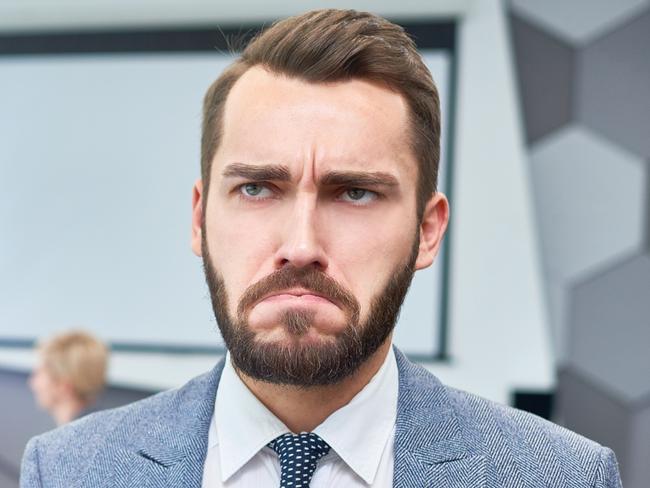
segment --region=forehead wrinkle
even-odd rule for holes
[[[310,164],[304,165],[311,170],[307,172],[307,181],[311,181],[312,185],[315,187],[316,183],[317,167],[319,157],[317,150],[317,140],[313,140],[307,147],[306,161]]]

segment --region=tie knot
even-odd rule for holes
[[[281,471],[281,488],[286,487],[293,488],[304,487],[308,487],[317,465],[318,460],[327,454],[331,447],[315,433],[302,433],[298,435],[287,433],[276,438],[268,444],[279,456]]]

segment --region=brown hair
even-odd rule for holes
[[[106,346],[92,335],[82,331],[70,331],[53,337],[39,345],[39,351],[44,367],[53,378],[66,381],[70,384],[77,395],[83,402],[90,402],[99,394],[104,387],[106,379],[106,373],[108,358],[108,351]]]
[[[254,38],[235,62],[227,68],[209,88],[204,98],[201,152],[201,175],[206,196],[208,190],[212,160],[217,150],[222,132],[222,116],[227,95],[237,80],[252,66],[260,65],[272,72],[315,83],[343,81],[355,78],[381,83],[403,96],[410,109],[411,136],[410,145],[419,165],[417,196],[418,219],[422,217],[425,204],[436,189],[439,158],[440,114],[438,93],[430,73],[418,52],[414,43],[401,27],[373,14],[348,10],[325,9],[313,11],[277,22]]]

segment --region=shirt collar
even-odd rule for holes
[[[396,418],[398,390],[398,372],[394,353],[391,347],[384,362],[368,384],[346,405],[334,412],[314,430],[356,474],[370,485],[375,479],[385,446],[393,432]],[[280,435],[289,432],[288,428],[257,399],[236,373],[227,354],[223,371],[216,395],[213,423],[216,433],[212,447],[217,444],[220,459],[222,482],[226,481],[271,441]]]
[[[225,482],[271,441],[280,435],[289,432],[288,428],[259,401],[238,376],[231,363],[229,352],[226,356],[224,367],[216,395],[213,424],[216,428],[216,440],[220,459],[222,482]]]
[[[377,474],[385,447],[394,430],[397,412],[398,386],[399,382],[397,364],[392,346],[380,369],[371,380],[349,403],[333,413],[313,431],[326,441],[341,459],[359,476],[368,484],[372,484]]]

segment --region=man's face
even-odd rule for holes
[[[213,161],[208,195],[203,195],[200,182],[195,189],[193,250],[203,257],[217,319],[236,367],[261,380],[306,385],[334,382],[351,373],[389,337],[414,269],[430,264],[432,256],[422,256],[416,212],[416,189],[418,166],[409,147],[408,109],[401,95],[375,84],[359,80],[322,84],[314,84],[270,73],[259,67],[249,69],[232,88],[224,110],[222,139]]]
[[[32,373],[29,379],[29,385],[35,397],[36,403],[42,408],[49,411],[59,403],[64,396],[65,386],[64,382],[53,377],[45,365],[41,362],[39,362]]]

